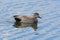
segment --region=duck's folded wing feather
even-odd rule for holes
[[[32,17],[26,16],[21,17],[21,20],[22,18],[21,22],[32,23],[34,22],[32,21],[34,21]]]

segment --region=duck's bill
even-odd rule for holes
[[[40,15],[38,18],[42,19],[41,18]]]

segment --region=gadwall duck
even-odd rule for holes
[[[34,13],[33,16],[25,16],[15,15],[14,18],[16,21],[26,23],[31,23],[38,22],[37,18],[41,18],[39,15],[39,13]]]

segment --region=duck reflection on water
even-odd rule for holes
[[[37,22],[31,23],[25,23],[17,21],[16,21],[13,26],[17,28],[21,28],[32,27],[35,32],[37,29]]]

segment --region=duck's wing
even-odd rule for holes
[[[21,23],[22,22],[30,23],[34,21],[32,17],[28,16],[24,16],[20,19],[22,19]]]
[[[22,17],[29,20],[33,18],[29,16],[28,16],[24,16]]]

